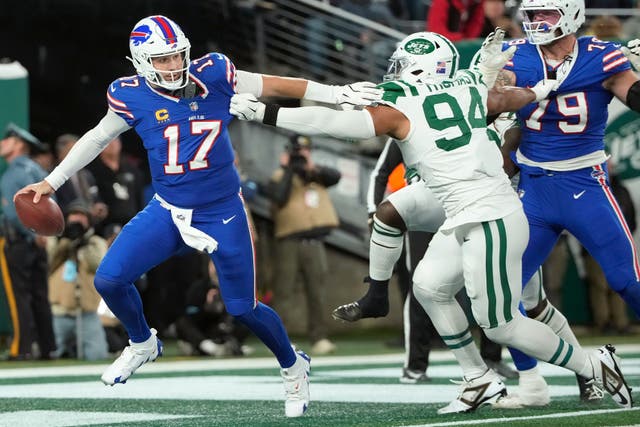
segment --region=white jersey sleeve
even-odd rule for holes
[[[366,110],[339,111],[324,107],[299,107],[297,108],[280,108],[277,115],[276,127],[283,128],[298,133],[306,135],[325,135],[337,138],[359,140],[372,138],[376,136],[375,127],[370,113]]]
[[[261,74],[253,73],[240,70],[236,70],[236,78],[237,80],[235,89],[236,93],[248,93],[252,94],[257,97],[259,97],[262,95],[263,87],[263,80]]]
[[[56,190],[61,186],[74,174],[96,158],[101,151],[116,137],[130,128],[126,121],[109,109],[107,113],[97,126],[85,133],[76,143],[63,161],[44,179]]]

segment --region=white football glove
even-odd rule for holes
[[[241,120],[254,121],[262,122],[265,111],[265,104],[261,102],[253,95],[249,93],[233,94],[229,108],[229,112]]]
[[[381,101],[384,91],[376,87],[376,84],[371,82],[357,82],[346,85],[337,87],[337,96],[336,103],[344,110],[351,110],[358,106],[368,106]]]
[[[529,89],[533,91],[536,95],[535,102],[539,102],[547,97],[551,91],[556,90],[559,85],[557,80],[544,79],[540,81],[535,85]]]
[[[637,70],[635,71],[640,71],[640,39],[633,39],[628,42],[627,45],[621,48],[622,51],[627,57],[633,66]]]
[[[516,50],[516,46],[512,46],[503,51],[502,44],[506,31],[498,27],[495,31],[489,34],[483,42],[480,51],[480,60],[477,66],[478,70],[482,73],[484,81],[488,88],[492,88],[500,71],[513,56]]]

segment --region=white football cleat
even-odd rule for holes
[[[310,368],[310,358],[307,354],[300,350],[296,350],[296,362],[290,368],[281,369],[281,374],[284,382],[285,390],[285,415],[288,417],[301,417],[306,411],[310,402],[309,382]]]
[[[437,410],[438,414],[459,413],[470,412],[485,404],[490,404],[507,394],[506,387],[499,376],[493,370],[489,369],[486,373],[479,377],[471,380],[455,381],[451,381],[460,385],[460,390],[457,399],[451,402],[446,406]]]
[[[611,344],[607,344],[589,355],[593,370],[596,383],[611,395],[616,404],[621,407],[627,408],[631,408],[633,404],[631,389],[627,384],[620,368],[620,358],[615,355],[615,349]]]
[[[113,385],[119,383],[124,384],[127,380],[139,367],[145,363],[154,361],[163,353],[163,344],[161,340],[157,338],[157,331],[152,328],[151,335],[145,342],[139,343],[133,343],[129,341],[130,345],[124,348],[121,354],[107,369],[100,378],[105,385]]]

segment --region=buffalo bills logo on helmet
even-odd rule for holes
[[[147,25],[141,25],[133,30],[130,35],[130,39],[134,46],[138,46],[142,44],[148,40],[152,33],[151,28]]]

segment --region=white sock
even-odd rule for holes
[[[491,329],[485,329],[485,332],[490,339],[498,343],[514,347],[540,360],[566,368],[588,378],[592,377],[592,370],[588,355],[580,346],[574,346],[556,335],[547,324],[525,317],[519,311],[510,322]]]
[[[534,319],[546,324],[560,337],[573,346],[579,346],[579,342],[571,329],[565,316],[548,301],[545,309]]]
[[[538,365],[537,365],[532,368],[527,370],[522,371],[518,371],[519,373],[519,379],[527,381],[526,380],[540,376]]]
[[[400,229],[386,225],[374,215],[373,229],[370,241],[369,275],[372,279],[382,281],[390,279],[393,273],[394,266],[400,257],[402,251],[403,239],[403,233]]]
[[[422,294],[419,288],[414,287],[415,296],[422,305],[426,312],[432,320],[434,326],[445,343],[453,353],[460,366],[462,369],[464,378],[468,380],[479,377],[486,373],[488,368],[481,355],[470,332],[467,317],[458,302],[454,299],[447,301],[435,301],[431,298]]]

